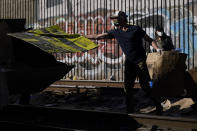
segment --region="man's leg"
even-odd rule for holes
[[[136,70],[135,72],[136,66],[133,64],[128,60],[126,60],[125,63],[124,81],[124,87],[125,85],[124,89],[126,97],[126,100],[127,112],[131,113],[134,112],[135,102],[134,98],[133,97],[134,92],[133,91],[134,84],[136,77]]]
[[[149,83],[150,79],[151,81],[150,76],[148,70],[147,65],[145,61],[141,61],[143,62],[138,63],[137,73],[139,77],[139,80],[141,88],[142,88],[153,101],[156,107],[156,110],[159,115],[162,111],[162,107],[160,103],[159,99],[152,95],[151,90]]]

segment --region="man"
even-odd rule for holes
[[[166,34],[164,31],[163,27],[159,25],[157,25],[155,29],[155,40],[154,38],[156,45],[157,43],[158,48],[162,50],[163,51],[169,51],[174,50],[174,47],[171,37],[167,35]],[[160,99],[161,103],[162,101],[161,105],[162,105],[164,110],[166,110],[170,108],[171,107],[171,103],[169,99],[164,99],[166,98],[162,97]]]
[[[111,16],[111,19],[117,19],[116,29],[113,29],[106,33],[95,35],[87,35],[86,37],[90,39],[103,39],[103,38],[107,39],[112,38],[116,38],[120,46],[126,57],[125,66],[124,78],[125,88],[126,100],[127,108],[127,112],[131,113],[134,112],[135,102],[133,101],[135,101],[133,97],[134,93],[133,86],[134,88],[134,83],[137,76],[139,77],[139,79],[141,87],[149,96],[154,102],[156,106],[156,111],[161,112],[162,108],[160,103],[156,98],[152,97],[149,84],[150,78],[148,70],[146,63],[146,53],[144,48],[143,47],[142,40],[143,38],[150,43],[152,43],[153,49],[154,47],[157,51],[161,51],[160,50],[156,45],[154,41],[146,34],[144,30],[142,30],[139,26],[129,25],[128,26],[127,16],[124,12],[120,11],[117,16]]]
[[[161,49],[163,51],[169,51],[174,49],[173,42],[172,44],[172,40],[169,35],[168,37],[165,32],[164,34],[164,30],[162,26],[158,25],[157,27],[156,25],[155,36],[155,41],[159,49]]]

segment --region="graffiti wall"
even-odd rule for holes
[[[94,34],[103,33],[109,30],[114,28],[114,23],[109,17],[113,14],[120,10],[126,11],[129,17],[128,18],[131,23],[141,26],[146,31],[148,35],[154,38],[154,30],[155,26],[159,24],[163,26],[166,33],[170,35],[176,48],[180,48],[182,52],[188,54],[187,64],[189,69],[197,65],[197,21],[196,11],[197,4],[197,0],[176,0],[172,1],[168,0],[117,0],[110,1],[104,0],[57,0],[53,1],[49,0],[41,0],[38,2],[38,15],[39,21],[33,25],[35,29],[36,28],[45,26],[49,26],[55,24],[59,24],[63,30],[69,33],[77,33],[85,35],[88,34]],[[95,42],[100,46],[96,49],[85,53],[61,54],[56,54],[57,58],[58,59],[64,62],[72,64],[75,63],[76,67],[70,75],[75,75],[84,79],[109,79],[113,76],[117,80],[123,80],[124,64],[124,55],[120,48],[115,40],[99,40]]]
[[[159,24],[163,26],[167,35],[171,36],[173,43],[176,48],[180,48],[182,53],[186,53],[188,55],[187,60],[187,67],[190,69],[197,65],[197,0],[127,0],[35,0],[32,13],[34,17],[31,22],[27,22],[27,28],[31,27],[35,29],[38,28],[46,27],[57,24],[65,31],[71,34],[97,34],[102,33],[114,28],[114,21],[110,20],[110,16],[120,10],[127,12],[129,23],[141,26],[145,30],[150,37],[154,38],[154,27]],[[118,44],[114,39],[111,40],[103,40],[93,41],[100,46],[96,49],[86,52],[67,54],[58,53],[54,54],[58,60],[71,64],[77,65],[67,77],[76,76],[85,79],[100,80],[113,78],[118,81],[123,81],[124,63],[125,57]],[[146,45],[147,53],[150,52],[149,45]]]

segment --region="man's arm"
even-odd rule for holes
[[[87,35],[83,36],[89,39],[97,40],[104,39],[109,39],[109,37],[108,33],[102,33],[104,34],[99,34]]]
[[[157,50],[157,52],[162,49],[159,49],[155,41],[153,39],[152,43],[151,43],[153,48]]]
[[[146,41],[152,44],[152,47],[158,51],[159,50],[160,50],[157,45],[155,41],[146,34],[144,37],[145,41]]]

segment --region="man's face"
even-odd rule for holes
[[[156,31],[157,35],[160,37],[164,36],[163,35],[163,31]]]
[[[118,15],[111,16],[111,20],[112,19],[115,26],[119,26],[127,24],[127,16],[124,12],[120,11],[118,14]],[[117,12],[116,13],[117,15]]]

